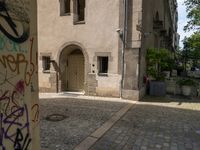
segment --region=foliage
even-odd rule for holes
[[[187,23],[187,24],[184,29],[190,31],[188,30],[196,29],[197,31],[200,30],[200,0],[185,0],[184,2],[187,8],[187,13],[188,11],[187,18],[190,20]]]
[[[200,32],[195,32],[195,33],[190,36],[191,37],[185,38],[184,42],[184,46],[185,48],[189,48],[194,51],[195,50],[199,50],[200,51]],[[200,52],[198,53],[200,54]]]
[[[169,50],[165,49],[160,49],[150,48],[152,49],[148,49],[146,58],[147,60],[147,74],[154,78],[156,80],[164,80],[165,75],[161,72],[164,71],[171,71],[172,68],[174,63],[174,60],[171,58]]]
[[[191,79],[184,78],[177,81],[177,83],[178,85],[183,86],[196,86],[197,83],[193,80]]]
[[[191,60],[193,64],[193,67],[200,67],[200,32],[195,32],[194,34],[189,37],[184,39],[184,47],[182,53],[182,55],[184,59],[186,62]]]

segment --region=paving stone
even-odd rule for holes
[[[80,143],[88,136],[103,124],[103,123],[111,118],[111,116],[117,112],[127,104],[125,103],[98,101],[76,99],[64,98],[59,99],[44,99],[40,100],[40,109],[41,119],[40,123],[41,129],[41,150],[71,150]],[[46,120],[46,117],[52,114],[62,114],[68,116],[66,119],[58,122],[51,122]]]
[[[200,141],[198,136],[194,133],[194,129],[200,129],[200,118],[199,120],[200,112],[200,103],[192,103],[182,102],[180,106],[175,102],[171,103],[167,103],[163,102],[162,103],[156,102],[150,103],[152,102],[138,102],[136,106],[127,112],[125,116],[122,118],[113,126],[114,130],[109,130],[90,150],[96,150],[96,146],[99,146],[99,142],[105,140],[104,136],[108,134],[111,135],[110,138],[112,138],[112,133],[117,130],[119,136],[121,136],[121,143],[123,143],[123,138],[128,136],[128,140],[123,148],[125,150],[131,149],[135,150],[140,149],[154,150],[158,149],[165,150],[183,150],[196,149],[194,150],[200,149]],[[124,136],[125,129],[126,129],[129,128],[126,136]],[[120,140],[115,139],[113,142],[117,141],[120,146]],[[133,147],[131,145],[134,143]]]
[[[147,150],[149,149],[145,146],[141,146],[141,150]]]
[[[150,102],[138,102],[136,106],[132,107],[122,118],[113,125],[111,129],[106,132],[89,150],[139,150],[143,149],[152,150],[160,149],[165,150],[200,150],[200,143],[198,131],[200,131],[200,103],[192,102],[182,102],[180,103],[176,101],[172,102]],[[70,150],[80,143],[98,128],[101,126],[123,107],[128,104],[114,102],[96,101],[76,99],[47,99],[41,101],[41,142],[42,150]],[[68,118],[59,122],[50,122],[45,119],[46,116],[53,113],[66,115]]]
[[[161,149],[162,146],[158,144],[155,146],[155,147],[159,149]]]
[[[168,143],[163,143],[164,148],[165,147],[169,147],[171,145]]]

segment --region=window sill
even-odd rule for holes
[[[50,73],[50,70],[43,70],[43,73],[48,74]]]
[[[60,16],[71,16],[71,13],[62,13],[64,14],[60,14]]]
[[[78,22],[74,22],[74,25],[85,24],[85,21],[76,21]]]
[[[108,73],[98,73],[98,76],[108,77]]]

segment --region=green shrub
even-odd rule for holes
[[[196,86],[197,84],[194,80],[190,79],[183,78],[185,79],[181,79],[177,81],[177,84],[181,86],[185,86],[183,85],[188,86]]]
[[[163,71],[171,71],[174,65],[174,61],[171,57],[169,50],[165,49],[158,49],[152,48],[147,50],[146,61],[147,59],[147,74],[152,77],[156,80],[164,80],[165,76],[162,72]]]

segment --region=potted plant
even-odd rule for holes
[[[169,50],[165,49],[159,49],[151,48],[153,49],[148,49],[146,58],[147,60],[147,71],[148,77],[149,75],[151,79],[149,85],[149,93],[150,95],[159,96],[164,96],[166,93],[166,86],[164,81],[165,79],[165,73],[164,75],[163,71],[167,70],[165,69],[170,70],[172,65],[172,61]]]
[[[174,59],[172,59],[169,52],[167,52],[166,55],[167,56],[163,56],[166,58],[162,58],[162,61],[164,61],[164,63],[162,63],[161,70],[163,72],[165,76],[165,78],[169,79],[171,75],[171,73],[175,66],[175,62]]]
[[[195,81],[191,79],[184,78],[179,80],[178,79],[177,83],[181,88],[182,94],[185,96],[190,96],[191,95],[192,87],[195,86],[196,86],[196,82]]]

